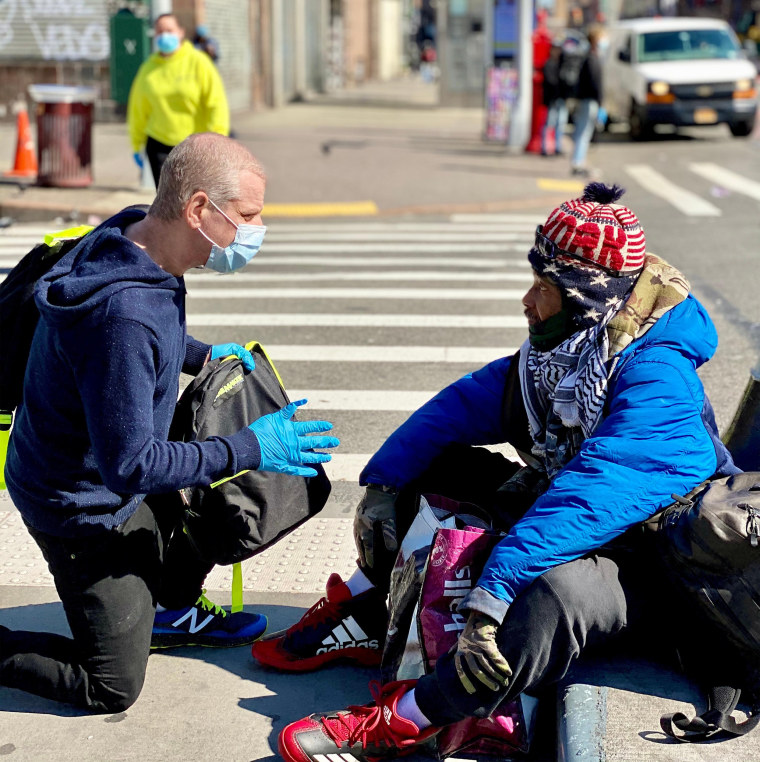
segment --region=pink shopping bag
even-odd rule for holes
[[[462,529],[442,528],[437,530],[429,553],[419,600],[417,622],[420,643],[423,651],[425,673],[431,673],[438,658],[454,647],[459,634],[465,627],[467,615],[458,611],[458,605],[476,583],[493,548],[502,536],[498,533],[472,527]],[[528,752],[530,742],[529,724],[524,697],[502,703],[488,719],[470,718],[446,727],[435,737],[436,751],[441,759],[462,751],[470,753],[508,758],[511,754]]]

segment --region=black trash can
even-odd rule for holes
[[[51,84],[35,84],[29,86],[29,94],[36,103],[38,170],[37,184],[42,186],[63,187],[84,187],[92,184],[92,130],[94,102],[98,93],[95,87]]]

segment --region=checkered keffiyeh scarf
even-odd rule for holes
[[[581,444],[595,429],[601,417],[605,402],[609,375],[608,366],[609,339],[606,327],[617,310],[610,310],[599,323],[576,333],[551,350],[540,352],[526,341],[520,352],[520,379],[533,441],[532,452],[544,466],[551,480],[579,450]]]
[[[540,460],[551,480],[577,454],[582,443],[598,426],[604,410],[609,380],[614,372],[620,351],[634,340],[640,338],[667,312],[689,296],[689,284],[680,272],[658,257],[647,254],[645,266],[623,308],[612,306],[597,323],[578,331],[551,350],[541,352],[526,341],[520,351],[520,381],[533,441],[532,453]]]

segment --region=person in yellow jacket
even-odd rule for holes
[[[211,59],[185,39],[185,33],[174,14],[163,14],[156,19],[154,27],[157,51],[141,65],[131,87],[127,110],[127,120],[135,161],[141,170],[143,165],[142,152],[146,153],[157,187],[162,165],[172,148],[193,133],[213,132],[229,136],[229,109],[222,80]]]

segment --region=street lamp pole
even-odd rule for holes
[[[533,0],[518,0],[517,9],[517,56],[518,82],[518,97],[511,119],[509,134],[508,145],[522,150],[527,143],[530,135],[530,128],[532,108],[533,80],[533,46],[532,42],[533,20]]]

